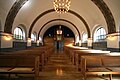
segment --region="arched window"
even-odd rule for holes
[[[23,34],[23,30],[19,27],[18,27],[14,29],[14,39],[19,40],[23,40],[24,36]]]
[[[37,38],[36,33],[32,33],[31,36],[31,41],[36,42],[36,36]]]
[[[97,29],[94,34],[94,42],[102,41],[105,40],[106,36],[106,32],[104,28],[102,27],[101,27]]]
[[[83,33],[82,38],[82,42],[85,43],[87,42],[88,35],[85,33]]]

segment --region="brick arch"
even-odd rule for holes
[[[42,27],[43,28],[40,28],[38,35],[38,39],[39,37],[39,36],[42,30],[45,26],[51,22],[56,21],[64,21],[74,26],[74,27],[77,31],[79,36],[79,39],[81,39],[80,33],[77,27],[71,22],[67,20],[63,19],[55,19],[51,20],[45,23]]]
[[[43,16],[47,14],[55,11],[54,9],[49,9],[51,10],[48,10],[44,12],[38,16],[37,17],[32,23],[29,30],[29,34],[28,36],[30,39],[30,35],[33,28],[37,21]],[[74,15],[80,19],[84,24],[86,28],[88,33],[88,35],[89,39],[90,37],[91,33],[90,35],[90,30],[88,25],[86,21],[85,21],[83,17],[82,17],[77,13],[71,10],[68,11],[68,12]]]
[[[116,31],[115,21],[113,16],[109,8],[106,3],[102,0],[91,0],[100,10],[105,18],[107,24],[108,30],[108,34],[115,33]]]
[[[6,18],[4,29],[4,32],[9,33],[11,34],[12,32],[12,28],[14,20],[17,14],[21,8],[28,0],[16,0],[16,1],[11,8]]]
[[[106,4],[103,0],[91,0],[95,5],[96,3],[96,5],[100,10],[104,16],[107,24],[108,26],[108,32],[109,34],[112,33],[116,32],[116,28],[114,19],[112,14],[110,10]],[[4,29],[4,32],[9,33],[11,34],[12,30],[12,26],[15,18],[17,14],[21,8],[28,0],[16,0],[16,1],[13,5],[8,14],[6,18]],[[29,38],[30,36],[30,34],[32,29],[30,27],[29,34]],[[46,13],[50,12],[48,11],[44,12]],[[42,17],[44,14],[41,14]],[[89,30],[88,33],[90,32]],[[90,38],[90,33],[89,36]]]

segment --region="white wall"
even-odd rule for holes
[[[13,39],[11,34],[1,33],[0,34],[1,35],[3,36],[0,36],[1,40],[1,48],[12,48],[13,46]]]

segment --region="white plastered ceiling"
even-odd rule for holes
[[[53,0],[28,0],[28,1],[20,10],[16,16],[16,17],[13,24],[13,29],[20,24],[24,24],[26,27],[27,31],[27,35],[28,35],[29,29],[32,23],[38,15],[39,15],[44,12],[48,10],[53,9]],[[93,30],[96,24],[100,25],[104,25],[102,26],[106,28],[104,29],[107,29],[107,25],[104,17],[102,13],[96,5],[90,0],[71,0],[71,5],[70,10],[74,11],[75,12],[80,15],[80,16],[84,18],[84,19],[87,23],[90,29],[90,31],[94,31]],[[107,5],[111,11],[115,20],[116,25],[116,29],[118,30],[120,25],[120,0],[104,0],[104,1]],[[6,18],[9,11],[12,6],[16,0],[0,0],[0,12],[1,26],[2,26],[1,30],[4,31],[4,27]],[[63,19],[67,20],[71,22],[78,28],[80,33],[85,32],[87,31],[85,26],[81,20],[77,17],[74,15],[70,13],[62,14],[60,18]],[[32,32],[35,31],[38,33],[41,27],[47,22],[51,20],[57,19],[59,18],[58,15],[56,12],[52,12],[45,15],[38,20],[34,26],[32,30]],[[44,30],[45,30],[53,25],[58,24],[57,20],[56,22],[51,23],[51,25],[47,25],[47,27],[46,27],[42,30],[44,34]],[[72,26],[66,22],[61,23],[70,27],[74,27]],[[76,33],[75,31],[74,33]],[[92,35],[92,32],[91,33]]]

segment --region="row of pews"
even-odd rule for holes
[[[101,74],[99,75],[103,74],[101,75],[107,74],[109,75],[109,79],[112,80],[112,74],[120,74],[120,53],[112,53],[109,51],[96,50],[90,49],[83,47],[67,46],[64,47],[65,52],[69,57],[71,61],[76,67],[80,72],[81,70],[81,72],[83,76],[84,80],[87,80],[87,75],[90,74],[94,74],[98,75]]]
[[[34,76],[35,80],[38,80],[39,75],[39,71],[41,71],[44,67],[49,59],[49,58],[53,52],[54,48],[53,46],[41,46],[43,47],[32,48],[24,50],[16,51],[12,52],[8,52],[0,53],[0,74],[8,74],[8,75],[10,79],[10,74],[34,74]]]

